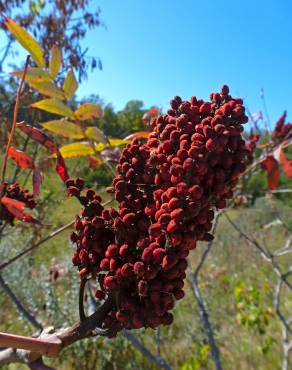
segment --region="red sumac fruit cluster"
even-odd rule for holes
[[[247,164],[251,164],[253,160],[253,154],[256,148],[258,142],[260,138],[260,134],[255,134],[251,132],[251,133],[248,138],[248,140],[246,143],[246,148],[249,152],[247,155]]]
[[[33,194],[30,194],[28,189],[24,189],[20,187],[18,183],[14,183],[10,185],[6,182],[3,183],[2,193],[1,191],[2,197],[4,197],[9,198],[13,200],[23,202],[27,208],[33,209],[36,205]],[[8,223],[12,225],[15,218],[15,216],[7,209],[5,205],[0,203],[0,225],[4,222]]]
[[[233,189],[250,159],[252,149],[248,147],[242,137],[243,125],[248,121],[242,100],[229,96],[229,89],[225,84],[219,93],[211,93],[211,102],[206,102],[193,96],[188,102],[177,96],[171,101],[171,107],[166,114],[151,119],[152,130],[146,143],[142,145],[136,138],[124,149],[120,158],[112,190],[119,205],[117,209],[104,209],[100,203],[101,199],[91,188],[81,195],[82,186],[71,180],[67,184],[70,193],[79,197],[84,207],[82,214],[76,218],[76,231],[71,235],[72,242],[77,243],[77,249],[73,257],[73,262],[79,269],[81,275],[98,279],[100,288],[96,293],[97,299],[103,299],[110,294],[116,297],[116,305],[103,322],[103,327],[107,328],[113,325],[129,329],[145,327],[155,328],[162,324],[169,325],[173,322],[172,310],[176,300],[183,298],[188,255],[190,250],[195,249],[197,241],[210,241],[214,238],[211,233],[214,210],[226,208],[226,200],[233,197]]]
[[[279,144],[284,141],[292,138],[292,124],[290,123],[285,123],[286,117],[286,111],[284,111],[284,112],[280,118],[277,122],[273,133],[273,141],[277,144]]]

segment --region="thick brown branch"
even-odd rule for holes
[[[114,301],[110,296],[92,315],[88,317],[82,322],[77,323],[71,327],[61,329],[55,333],[50,335],[46,334],[37,338],[18,336],[5,333],[0,333],[0,347],[12,347],[0,352],[0,365],[16,362],[31,364],[40,359],[42,355],[51,356],[58,356],[62,349],[74,343],[91,335],[91,333],[96,327],[100,327],[105,317],[112,309],[114,305]]]

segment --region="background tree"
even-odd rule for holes
[[[85,36],[88,29],[93,29],[101,25],[100,14],[100,10],[96,5],[96,1],[86,0],[37,0],[33,1],[23,0],[5,0],[0,2],[0,11],[8,16],[12,14],[17,23],[32,33],[39,41],[45,51],[47,58],[52,45],[56,45],[63,50],[63,68],[73,67],[77,71],[79,82],[87,76],[87,72],[97,67],[102,68],[100,59],[95,56],[91,57],[87,55],[88,49],[83,47],[81,43]],[[3,68],[3,63],[9,55],[15,55],[15,51],[13,47],[14,40],[7,31],[3,22],[1,22],[0,26],[7,38],[7,43],[0,58],[0,72]],[[89,4],[94,4],[95,11],[89,11]]]

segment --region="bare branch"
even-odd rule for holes
[[[43,328],[42,324],[38,322],[34,316],[28,311],[17,297],[8,285],[4,280],[0,274],[0,284],[2,288],[12,301],[15,305],[18,311],[38,330],[42,330]]]
[[[279,257],[281,256],[292,252],[292,248],[290,248],[290,247],[292,240],[292,236],[289,238],[288,238],[283,248],[280,249],[274,252],[273,254],[275,257]]]
[[[285,285],[291,292],[292,286],[288,279],[288,278],[292,273],[292,266],[289,267],[287,272],[283,273],[274,258],[287,254],[292,252],[290,246],[292,238],[290,234],[287,240],[284,247],[272,253],[266,248],[260,245],[258,241],[254,239],[241,230],[231,219],[225,212],[225,216],[229,222],[238,233],[249,242],[249,244],[255,247],[260,253],[264,260],[270,264],[274,271],[277,277],[277,281],[275,286],[274,299],[274,306],[276,314],[281,324],[282,328],[282,345],[283,351],[282,366],[282,370],[289,370],[290,362],[290,352],[292,349],[292,343],[289,339],[289,335],[292,335],[291,323],[290,318],[286,318],[284,314],[281,309],[281,296],[283,285]]]
[[[147,349],[138,339],[134,334],[126,330],[122,330],[122,334],[126,339],[130,341],[133,346],[137,349],[151,362],[157,366],[161,369],[166,370],[172,370],[172,369],[168,363],[163,359],[159,356],[156,356]]]
[[[212,357],[215,364],[217,370],[222,370],[222,367],[220,353],[216,343],[214,335],[213,330],[209,317],[207,306],[205,301],[201,293],[198,282],[198,276],[201,269],[213,245],[213,241],[210,241],[207,246],[202,255],[193,273],[191,273],[191,278],[189,281],[191,287],[193,291],[194,295],[199,307],[199,312],[205,332],[206,332],[208,342],[210,346],[211,350]],[[215,232],[220,214],[217,214],[214,222],[213,229],[213,233]]]
[[[205,300],[204,300],[199,287],[198,284],[197,278],[193,275],[192,274],[190,283],[199,307],[199,311],[203,326],[206,333],[209,345],[210,345],[212,357],[214,361],[217,370],[222,370],[222,367],[220,353],[216,343],[214,335],[213,330],[209,317],[207,306]]]
[[[248,241],[251,245],[255,246],[257,250],[258,250],[265,261],[269,262],[272,266],[277,276],[282,277],[283,280],[286,286],[291,290],[292,290],[292,284],[288,281],[287,276],[288,278],[287,274],[283,274],[277,263],[276,263],[274,259],[274,255],[272,254],[261,246],[258,241],[252,238],[242,231],[231,219],[226,212],[224,214],[227,219],[229,222],[233,227],[240,235],[242,237]]]
[[[5,268],[23,256],[38,248],[41,245],[72,226],[73,226],[75,221],[71,221],[71,222],[63,226],[51,233],[49,235],[42,239],[38,242],[29,247],[24,249],[18,254],[6,262],[2,263],[0,266],[0,270],[4,269]]]

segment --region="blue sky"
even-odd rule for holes
[[[79,97],[93,93],[98,94],[107,102],[111,102],[116,109],[122,109],[127,101],[134,99],[142,99],[146,106],[157,105],[167,110],[169,100],[175,95],[181,95],[184,99],[194,95],[207,99],[210,92],[218,90],[224,82],[230,86],[232,94],[243,97],[250,111],[263,110],[259,91],[264,88],[268,110],[272,123],[279,117],[284,109],[288,109],[288,119],[292,117],[292,0],[232,0],[218,1],[176,0],[92,0],[92,3],[100,6],[102,19],[107,28],[99,28],[89,32],[83,43],[85,47],[89,47],[89,54],[102,58],[103,70],[95,70],[81,86],[79,90]]]
[[[100,6],[103,20],[107,26],[107,30],[98,29],[89,34],[84,44],[94,53],[101,58],[104,68],[91,74],[89,80],[79,89],[82,95],[92,92],[98,93],[118,109],[122,108],[128,100],[137,98],[143,100],[147,106],[156,104],[166,109],[169,101],[175,95],[180,95],[185,98],[195,94],[206,99],[211,91],[218,90],[223,83],[229,84],[232,93],[244,97],[248,106],[251,111],[262,109],[262,103],[260,97],[260,89],[264,88],[270,118],[273,122],[286,108],[290,118],[292,113],[292,2],[280,0],[227,0],[223,1],[171,0],[126,0],[122,1],[110,0],[102,0],[97,2]]]

